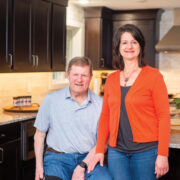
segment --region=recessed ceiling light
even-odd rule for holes
[[[79,3],[82,4],[87,4],[88,2],[88,0],[80,0]]]

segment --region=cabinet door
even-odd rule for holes
[[[35,0],[34,2],[33,0],[32,26],[32,34],[31,49],[30,49],[32,57],[35,58],[32,60],[35,60],[35,70],[38,71],[47,71],[51,69],[50,48],[51,50],[50,43],[50,23],[51,15],[50,17],[51,9],[51,3],[40,0]]]
[[[98,70],[101,69],[112,69],[112,20],[108,20],[101,18],[86,18],[85,23],[85,55],[91,59],[92,60],[94,69]]]
[[[102,21],[102,32],[101,45],[102,43],[101,57],[99,67],[101,68],[108,69],[112,69],[112,20],[104,19]]]
[[[93,64],[93,68],[95,69],[99,69],[100,64],[101,52],[101,19],[99,18],[87,18],[85,21],[85,56],[89,57],[92,60]]]
[[[19,180],[20,173],[19,175],[20,169],[19,170],[20,164],[20,139],[16,139],[18,140],[11,141],[7,143],[0,145],[0,179],[3,180]]]
[[[141,30],[144,36],[146,44],[145,47],[145,57],[147,61],[148,64],[153,67],[156,67],[155,58],[155,42],[156,36],[155,23],[157,23],[153,20],[148,20],[150,21],[141,21],[136,23],[137,27],[139,27]]]
[[[12,0],[1,0],[0,3],[0,72],[6,72],[10,71],[13,67],[13,42],[12,44],[13,36],[13,29],[12,12]]]
[[[22,72],[31,71],[33,70],[33,65],[32,58],[29,49],[30,49],[29,42],[30,44],[31,34],[31,5],[29,0],[15,0],[14,3],[14,19],[15,27],[14,32],[15,36],[14,40],[15,48],[15,53],[14,62],[15,60],[14,67],[14,71]]]
[[[54,4],[53,3],[52,26],[52,70],[55,71],[64,71],[65,69],[66,60],[65,59],[66,39],[66,9],[65,7]]]

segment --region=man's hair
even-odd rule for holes
[[[71,60],[68,65],[67,71],[69,72],[71,69],[73,65],[80,66],[89,66],[90,73],[92,76],[93,67],[92,63],[90,59],[90,58],[83,56],[81,57],[75,57],[72,59]]]

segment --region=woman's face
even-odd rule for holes
[[[137,61],[140,51],[140,46],[138,42],[131,34],[132,33],[126,32],[124,32],[121,36],[120,44],[119,49],[120,53],[124,60],[134,60],[136,59]]]

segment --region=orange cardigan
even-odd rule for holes
[[[140,143],[147,142],[158,141],[158,154],[161,155],[168,156],[168,152],[170,133],[170,120],[169,105],[167,89],[162,76],[158,70],[153,68],[149,66],[144,66],[141,71],[134,83],[128,92],[126,96],[125,101],[126,108],[132,131],[133,137],[133,141]],[[106,142],[109,135],[109,142],[108,142],[111,147],[116,147],[117,138],[120,116],[121,97],[120,82],[120,71],[118,70],[108,76],[105,86],[105,91],[102,110],[99,122],[97,142],[96,149],[96,153],[104,153],[105,149]]]

